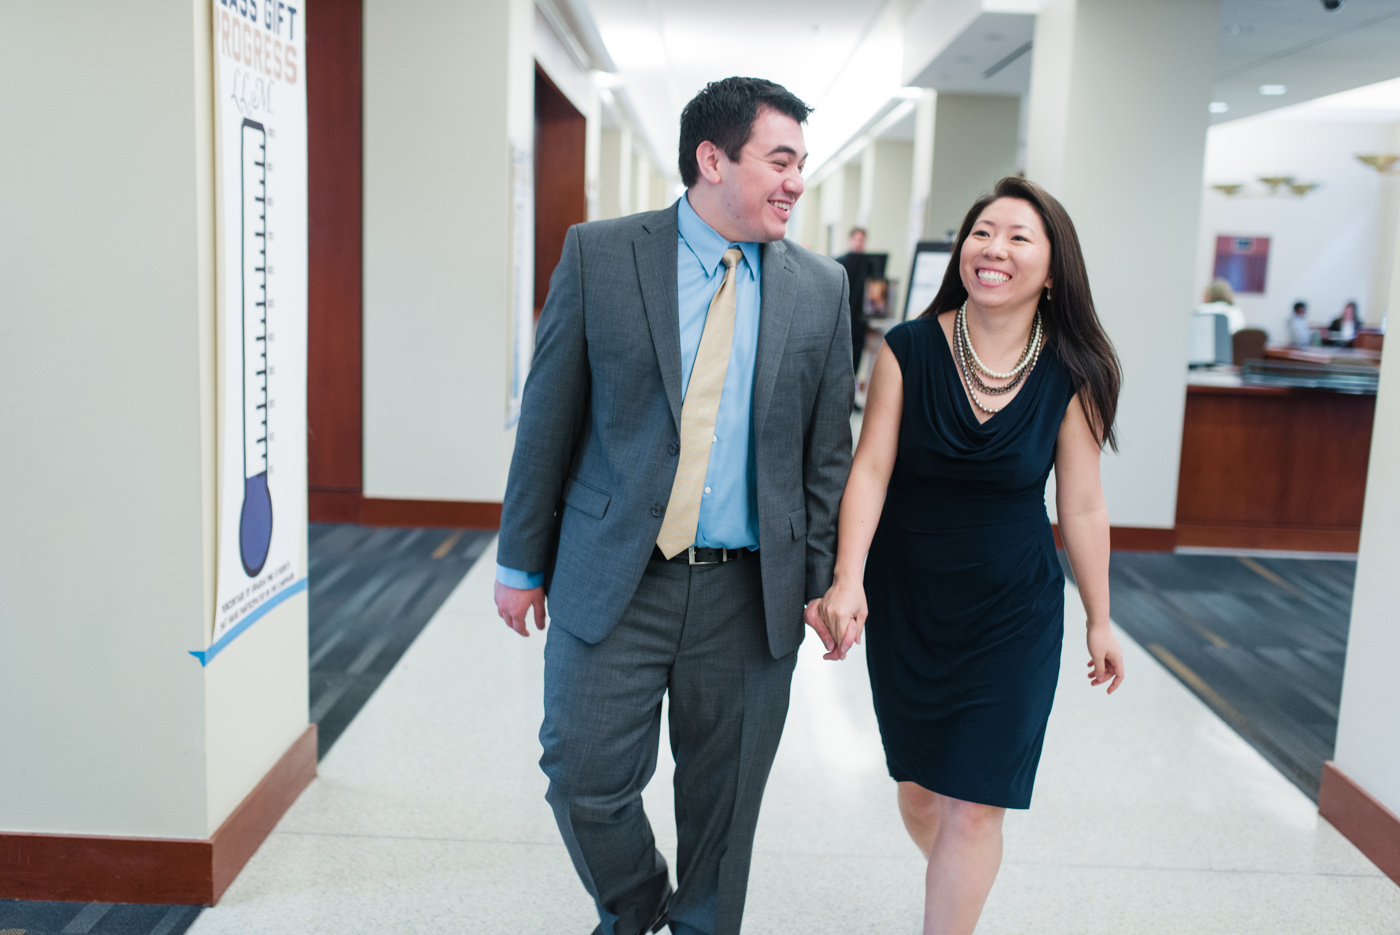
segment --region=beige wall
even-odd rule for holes
[[[600,159],[598,213],[599,218],[606,219],[622,216],[621,204],[622,198],[621,157],[623,141],[623,131],[616,128],[606,128],[600,132]]]
[[[911,201],[914,145],[910,142],[895,140],[875,140],[867,148],[861,176],[870,178],[869,193],[867,252],[889,254],[885,275],[892,281],[890,299],[892,311],[902,310],[903,297],[910,270],[909,215]]]
[[[295,596],[265,616],[204,669],[188,652],[205,648],[213,619],[215,450],[212,68],[208,3],[197,0],[153,5],[23,4],[7,10],[0,36],[0,82],[17,92],[6,95],[6,133],[21,144],[0,147],[0,172],[11,181],[0,217],[0,273],[8,291],[1,321],[0,432],[12,444],[0,474],[0,791],[0,830],[189,838],[206,838],[306,725],[306,598]],[[105,92],[120,74],[120,106]]]
[[[943,93],[936,96],[931,180],[924,231],[927,240],[952,240],[947,231],[957,231],[969,207],[1001,178],[1015,173],[1020,105],[1018,97]]]
[[[443,500],[500,501],[514,436],[506,429],[511,317],[511,146],[531,147],[533,9],[528,0],[484,0],[468,5],[444,1],[409,4],[366,0],[364,40],[364,491],[366,496]]]

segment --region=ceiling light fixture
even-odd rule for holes
[[[1372,155],[1356,155],[1358,160],[1371,167],[1381,174],[1395,175],[1400,174],[1400,170],[1392,171],[1400,160],[1400,155],[1392,154],[1376,154]]]
[[[1303,197],[1319,187],[1321,183],[1299,182],[1292,176],[1268,176],[1257,179],[1267,187],[1267,191],[1250,191],[1245,183],[1223,183],[1211,184],[1209,187],[1220,192],[1226,196],[1232,198],[1242,195],[1246,197]]]
[[[1210,113],[1215,114],[1225,113],[1229,111],[1229,106],[1228,102],[1216,101],[1208,104],[1208,109]]]
[[[1266,84],[1259,87],[1259,94],[1266,96],[1280,96],[1287,93],[1287,86],[1280,84]]]

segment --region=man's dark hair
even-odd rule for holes
[[[863,226],[853,226],[850,230],[848,237],[854,237],[858,233],[868,237],[868,232]]]
[[[813,109],[779,84],[762,79],[739,77],[731,77],[710,83],[687,104],[681,113],[679,167],[683,184],[688,188],[696,184],[700,175],[696,153],[701,142],[710,141],[732,161],[738,161],[743,147],[751,137],[753,123],[761,108],[768,107],[803,124]]]
[[[1295,314],[1301,310],[1306,310],[1306,305],[1303,301],[1298,301],[1293,304],[1293,310]]]

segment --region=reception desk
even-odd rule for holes
[[[1187,388],[1176,520],[1178,546],[1355,552],[1358,546],[1376,396],[1245,383],[1234,373],[1193,373]]]

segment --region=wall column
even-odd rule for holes
[[[1383,357],[1373,434],[1334,760],[1325,765],[1318,810],[1394,881],[1400,883],[1400,754],[1395,712],[1400,711],[1400,633],[1395,606],[1395,569],[1400,566],[1400,355],[1393,350]],[[1389,308],[1400,308],[1400,280],[1400,276],[1391,281]],[[1400,228],[1397,224],[1393,265],[1400,262]]]
[[[1112,524],[1122,529],[1114,541],[1121,546],[1134,536],[1136,547],[1172,548],[1187,365],[1187,315],[1194,302],[1193,272],[1209,101],[1218,45],[1220,0],[1054,0],[1038,15],[1032,69],[1026,170],[1029,178],[1047,188],[1069,210],[1082,241],[1098,312],[1121,357],[1125,377],[1118,416],[1120,454],[1104,458],[1103,479]]]
[[[1015,173],[1020,106],[1020,99],[1012,96],[955,94],[937,95],[925,227],[926,239],[938,241],[955,239],[948,231],[956,232],[967,210],[1001,178]]]
[[[0,327],[0,434],[12,443],[0,468],[0,836],[0,898],[118,902],[212,903],[316,771],[316,745],[307,710],[307,594],[301,592],[278,604],[204,666],[191,653],[209,647],[215,612],[217,475],[213,34],[209,2],[86,7],[77,17],[71,4],[29,4],[7,9],[0,37],[0,83],[27,90],[6,100],[6,131],[22,144],[0,148],[0,174],[24,183],[10,186],[0,221],[0,276],[8,290]],[[306,538],[306,516],[281,513],[277,521]],[[124,91],[120,107],[93,89],[111,86],[115,75]]]
[[[361,521],[418,524],[489,525],[497,520],[514,439],[507,424],[515,341],[512,152],[529,155],[533,149],[534,9],[528,0],[481,0],[467,5],[440,0],[412,4],[364,0],[364,503]]]

